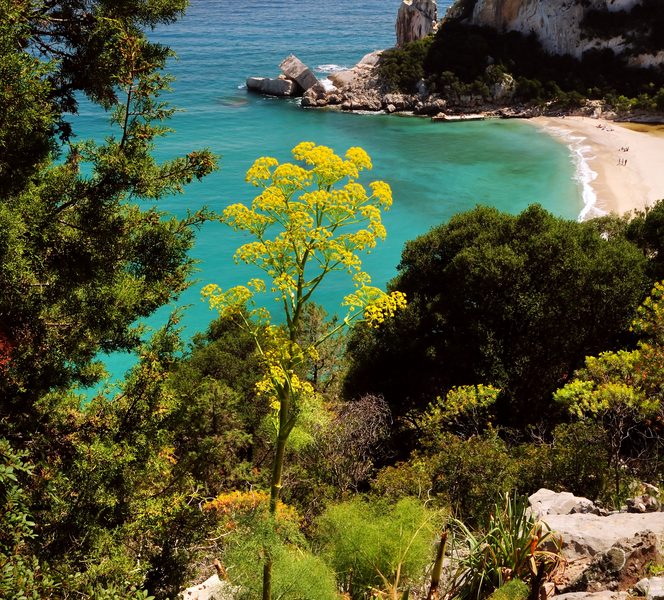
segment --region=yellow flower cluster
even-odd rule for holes
[[[204,287],[201,292],[203,298],[207,298],[211,309],[216,310],[223,316],[231,316],[242,310],[253,298],[254,292],[245,286],[236,286],[225,291],[215,284],[209,284]],[[255,282],[261,280],[252,280],[255,286]]]
[[[279,213],[283,211],[287,208],[287,200],[283,190],[278,187],[272,185],[265,188],[261,194],[255,198],[252,204],[252,209],[255,211],[261,211],[269,213]]]
[[[259,157],[253,164],[247,172],[245,180],[253,185],[257,187],[262,186],[264,181],[271,179],[271,168],[276,166],[279,164],[276,158],[270,157]]]
[[[359,171],[371,168],[371,160],[365,151],[358,147],[351,148],[347,151],[345,160],[335,154],[333,150],[325,146],[318,146],[311,142],[302,142],[295,147],[292,152],[295,158],[312,166],[312,172],[316,177],[319,188],[326,189],[345,177],[356,179],[359,175]]]
[[[291,398],[306,398],[312,396],[315,392],[313,387],[308,381],[300,379],[294,370],[305,361],[305,352],[298,343],[292,342],[284,336],[284,331],[271,325],[266,331],[270,347],[264,352],[265,370],[264,377],[256,385],[257,391],[268,399],[271,407],[277,413],[281,407],[280,398],[284,394]]]
[[[353,163],[359,170],[363,169],[372,170],[372,163],[370,158],[366,151],[360,147],[352,147],[348,149],[345,155],[346,159]]]
[[[385,209],[389,209],[392,204],[392,192],[390,186],[386,183],[382,181],[375,181],[370,183],[374,198],[376,198],[380,206]]]
[[[243,262],[249,264],[255,264],[259,259],[265,255],[266,251],[266,247],[264,243],[258,242],[250,242],[238,248],[233,256],[236,263]]]
[[[240,203],[236,203],[231,205],[224,209],[220,221],[227,224],[234,229],[254,233],[262,232],[271,224],[273,220],[255,211]]]
[[[385,295],[375,302],[369,305],[364,308],[364,319],[370,327],[378,328],[387,318],[393,317],[397,310],[401,310],[405,308],[407,303],[405,295],[401,292],[397,291]]]
[[[289,163],[283,163],[276,168],[272,176],[272,180],[274,185],[293,190],[298,189],[302,189],[311,184],[311,172],[299,166]]]

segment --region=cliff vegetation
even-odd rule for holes
[[[664,48],[659,33],[663,10],[660,3],[648,0],[629,11],[587,10],[580,25],[584,35],[591,39],[611,39],[622,35],[626,41],[621,52],[608,48],[589,48],[578,58],[571,55],[561,55],[549,53],[535,34],[525,35],[517,31],[503,31],[499,28],[476,25],[471,23],[472,3],[458,3],[453,10],[454,17],[444,19],[434,35],[401,48],[386,51],[378,67],[381,76],[392,90],[410,94],[415,92],[415,78],[419,75],[430,93],[438,94],[452,104],[508,104],[531,103],[537,105],[551,103],[564,109],[579,106],[587,99],[604,101],[619,111],[639,110],[664,111],[664,68],[661,63],[648,66],[634,66],[633,58],[644,53],[655,55]],[[496,85],[507,89],[496,95]]]

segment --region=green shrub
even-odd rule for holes
[[[412,498],[402,498],[398,503],[390,505],[384,501],[366,501],[358,499],[331,506],[318,520],[317,540],[327,561],[337,574],[339,587],[353,598],[362,598],[371,590],[380,590],[395,594],[407,588],[408,584],[423,577],[425,567],[434,561],[434,542],[443,520],[442,513],[428,509],[422,502]]]
[[[392,91],[399,91],[407,93],[412,93],[417,82],[425,77],[424,61],[432,41],[432,35],[407,44],[402,48],[394,48],[384,51],[378,64],[378,72],[380,77]]]
[[[543,487],[557,491],[569,491],[575,494],[593,499],[597,499],[603,496],[609,479],[607,440],[602,428],[595,423],[581,422],[557,425],[554,429],[551,443],[536,443],[522,444],[513,449],[512,455],[514,462],[516,489],[523,494],[530,494]]]
[[[433,438],[421,440],[425,447],[423,451],[414,453],[410,460],[381,470],[374,483],[374,490],[378,493],[394,499],[406,494],[422,497],[431,496],[438,505],[449,506],[456,516],[475,525],[486,519],[493,506],[515,484],[514,465],[510,458],[507,446],[494,429],[465,440],[448,432],[439,432]]]
[[[529,595],[529,586],[520,579],[516,578],[509,581],[496,590],[490,595],[488,600],[526,600]]]

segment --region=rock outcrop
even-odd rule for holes
[[[396,24],[396,29],[397,47],[401,47],[410,42],[421,39],[436,30],[438,22],[437,4],[435,0],[403,0],[398,12]]]
[[[238,588],[221,579],[216,574],[201,583],[186,589],[179,595],[182,600],[234,600],[238,592]]]
[[[279,65],[283,74],[277,78],[251,77],[247,78],[246,85],[249,90],[268,95],[279,96],[297,96],[317,85],[319,82],[316,76],[307,66],[294,55],[290,55]]]
[[[646,600],[664,600],[664,577],[659,576],[659,577],[646,578],[639,581],[635,586],[635,590],[646,598]]]
[[[247,89],[263,94],[277,96],[293,96],[302,91],[298,84],[293,80],[285,78],[275,78],[249,77],[246,81]]]
[[[535,34],[546,51],[553,54],[568,54],[580,59],[585,51],[592,49],[610,49],[618,54],[630,47],[629,32],[607,39],[587,37],[582,28],[583,17],[591,10],[597,10],[614,12],[621,11],[630,11],[642,0],[458,0],[448,13],[451,18],[462,18],[470,24],[490,27],[500,31],[517,31],[525,35]],[[645,66],[664,63],[664,51],[657,54],[644,54],[632,57],[629,60],[636,66]]]
[[[350,69],[334,73],[305,92],[302,102],[302,107],[320,107],[332,105],[339,105],[345,110],[360,110],[377,111],[382,109],[383,104],[380,86],[375,69],[381,54],[380,50],[364,56],[357,65]]]
[[[642,577],[647,564],[657,564],[661,560],[660,551],[664,542],[664,512],[643,514],[616,512],[602,515],[592,502],[585,498],[577,497],[569,493],[556,493],[543,489],[529,497],[531,510],[539,516],[560,540],[563,555],[568,563],[563,577],[557,583],[557,589],[562,592],[596,593],[622,592],[632,588]],[[577,600],[565,593],[564,600]]]
[[[598,514],[599,511],[593,502],[583,497],[578,497],[568,492],[563,492],[557,493],[548,489],[542,488],[528,498],[531,509],[538,518],[546,520],[549,515],[563,515],[583,513],[589,513]]]
[[[295,55],[291,55],[284,59],[279,66],[283,74],[289,79],[295,80],[304,91],[305,91],[317,84],[318,80],[314,73],[301,61]]]

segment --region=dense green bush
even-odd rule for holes
[[[442,430],[426,443],[424,450],[415,452],[409,461],[385,468],[378,475],[374,483],[374,492],[395,500],[407,494],[423,498],[432,497],[439,506],[450,506],[453,513],[466,522],[475,525],[484,520],[496,502],[515,485],[514,465],[510,458],[508,447],[492,429],[480,436],[474,436],[466,440]]]
[[[434,542],[445,518],[442,513],[428,509],[422,502],[411,498],[402,498],[393,506],[384,501],[367,501],[357,498],[351,501],[329,507],[319,520],[316,541],[320,545],[322,554],[337,574],[340,589],[354,599],[363,599],[370,590],[380,590],[390,594],[386,597],[394,598],[410,584],[423,579],[425,568],[434,561]]]
[[[568,424],[561,424],[555,427],[550,442],[541,441],[519,445],[512,449],[511,456],[514,463],[516,490],[522,494],[530,494],[541,488],[546,488],[558,491],[568,491],[578,495],[594,499],[602,498],[605,494],[610,478],[606,435],[597,424],[582,422]]]
[[[422,39],[408,43],[402,48],[393,48],[385,51],[381,56],[378,66],[379,75],[392,91],[401,91],[413,94],[416,83],[425,76],[424,61],[432,41],[432,35]]]
[[[348,343],[350,366],[345,389],[350,396],[366,393],[382,394],[396,416],[415,421],[437,396],[444,396],[451,387],[473,383],[491,384],[502,390],[496,406],[497,423],[522,425],[546,419],[552,427],[559,416],[550,396],[581,364],[586,355],[624,345],[632,338],[629,329],[634,312],[648,291],[647,260],[637,246],[618,236],[605,240],[592,222],[581,223],[556,217],[536,205],[515,216],[483,206],[459,215],[405,245],[397,277],[388,286],[406,293],[409,306],[379,330],[356,330]]]

